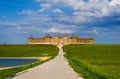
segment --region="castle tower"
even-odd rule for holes
[[[90,44],[94,44],[94,40],[90,35],[88,39]]]
[[[78,37],[74,35],[72,35],[71,40],[71,44],[77,44],[77,41]]]
[[[62,40],[63,38],[63,44],[66,45],[69,43],[69,39],[67,35],[68,34],[64,34]]]
[[[28,43],[31,44],[32,44],[34,37],[31,35],[28,39]]]
[[[53,38],[53,43],[54,45],[58,45],[59,44],[59,40],[60,38],[56,33]]]
[[[47,44],[51,44],[51,38],[50,34],[46,34],[44,38],[45,38],[45,43]]]

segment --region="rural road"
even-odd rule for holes
[[[58,48],[59,48],[59,52],[58,57],[57,55],[54,59],[44,63],[40,65],[30,69],[24,71],[19,73],[13,78],[11,79],[84,79],[81,77],[75,72],[73,70],[69,65],[67,61],[63,55],[62,45],[59,45]]]

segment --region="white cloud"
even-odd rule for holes
[[[98,33],[96,29],[93,29],[92,32],[93,34],[97,34]]]
[[[19,23],[14,23],[4,22],[0,22],[0,26],[5,26],[12,27],[10,26],[15,27],[19,25]]]
[[[1,16],[2,18],[6,18],[8,16]]]
[[[75,15],[71,16],[67,15],[61,15],[55,18],[58,22],[63,22],[71,24],[75,24],[86,23],[91,22],[93,19],[90,17],[83,16],[79,15]]]
[[[62,33],[62,34],[66,33],[70,33],[70,34],[74,32],[73,30],[61,28],[51,27],[53,28],[50,28],[43,32],[48,33]]]
[[[108,4],[111,6],[113,6],[120,5],[120,0],[113,0]]]
[[[23,19],[23,20],[16,22],[9,22],[11,23],[5,22],[0,22],[0,28],[2,26],[6,27],[4,26],[8,26],[7,29],[11,31],[22,31],[30,33],[30,32],[45,33],[71,33],[75,32],[75,30],[76,26],[67,24],[62,24],[64,23],[52,21],[53,18],[49,17],[51,16],[43,15],[37,16],[39,15],[36,16],[31,16]]]
[[[120,6],[117,5],[120,5],[120,0],[111,0],[113,1],[105,0],[89,0],[86,2],[83,0],[51,0],[53,1],[49,0],[36,0],[36,2],[43,2],[48,3],[52,5],[59,6],[68,7],[72,9],[73,9],[73,13],[76,14],[87,16],[101,17],[115,15],[115,13],[120,14]]]
[[[30,15],[35,15],[36,13],[34,11],[30,10],[24,10],[22,11],[17,13],[17,14],[21,14]]]
[[[59,13],[63,13],[63,11],[57,8],[58,9],[53,10],[53,12]]]
[[[47,3],[48,4],[40,4],[41,8],[41,9],[37,11],[40,12],[41,12],[51,9],[52,5]]]
[[[35,0],[36,2],[40,2],[42,0]]]

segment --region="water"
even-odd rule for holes
[[[24,65],[28,64],[38,61],[37,59],[12,59],[6,58],[8,59],[0,59],[0,67],[2,68],[16,66]]]

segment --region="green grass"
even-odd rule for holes
[[[21,71],[34,67],[43,63],[55,57],[58,53],[58,48],[56,46],[50,45],[0,45],[0,57],[39,57],[45,55],[43,54],[48,54],[51,58],[45,61],[39,61],[34,63],[19,67],[12,68],[3,70],[0,70],[0,79],[4,79],[15,76],[15,74]]]
[[[62,47],[64,48],[64,52],[66,52],[65,56],[68,60],[69,61],[71,66],[73,67],[76,72],[81,73],[84,78],[87,79],[120,79],[120,45],[116,45],[115,44],[111,45],[69,45]]]
[[[0,45],[0,57],[39,57],[44,55],[45,54],[52,55],[56,55],[56,53],[58,50],[59,49],[55,46],[51,45]]]

